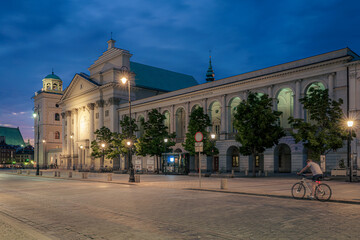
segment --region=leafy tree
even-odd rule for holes
[[[98,129],[94,132],[96,135],[96,139],[91,142],[91,146],[92,150],[91,156],[101,159],[100,166],[103,167],[103,155],[104,157],[108,154],[112,152],[112,143],[111,145],[112,137],[112,132],[107,127],[103,127],[99,129]],[[101,144],[105,144],[104,152],[102,146],[101,148]]]
[[[296,142],[302,141],[304,145],[310,151],[310,157],[314,160],[319,161],[321,155],[326,155],[331,150],[335,150],[341,148],[343,145],[343,141],[347,139],[348,135],[344,125],[342,123],[342,119],[343,115],[341,107],[344,100],[340,99],[337,101],[330,99],[329,96],[328,89],[323,90],[312,88],[309,90],[309,94],[302,98],[300,100],[309,115],[310,121],[304,121],[304,119],[296,119],[292,117],[289,118],[289,122],[294,130],[292,134]]]
[[[262,95],[250,92],[248,96],[248,100],[243,100],[237,107],[234,117],[234,126],[238,131],[235,137],[236,141],[241,143],[239,150],[243,155],[252,156],[253,159],[252,174],[254,178],[256,176],[255,171],[256,166],[255,163],[256,156],[264,152],[266,149],[278,144],[279,139],[285,135],[283,128],[279,126],[279,117],[282,113],[278,111],[274,111],[272,108],[272,99],[267,96],[266,94]]]
[[[217,141],[210,139],[210,133],[206,129],[211,126],[211,122],[209,116],[205,114],[203,108],[199,106],[199,108],[194,109],[190,115],[188,130],[186,134],[186,139],[183,145],[184,149],[189,152],[189,155],[196,156],[195,147],[195,136],[196,132],[200,132],[204,135],[203,144],[203,150],[205,150],[201,153],[210,156],[215,155],[219,153],[218,149],[215,146]]]
[[[141,120],[144,127],[144,132],[143,136],[139,138],[137,145],[136,143],[137,154],[144,156],[148,155],[152,156],[156,156],[157,167],[157,171],[159,174],[159,167],[161,163],[159,164],[162,153],[170,151],[171,149],[170,147],[175,145],[175,142],[171,140],[176,137],[175,133],[169,134],[167,126],[165,126],[164,121],[166,119],[165,115],[161,114],[158,110],[152,109],[148,115],[148,121],[145,122],[144,119]],[[164,141],[167,137],[168,141],[166,144]]]

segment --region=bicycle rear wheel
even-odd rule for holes
[[[302,184],[304,183],[298,182],[300,183],[295,183],[292,187],[291,191],[293,198],[297,199],[301,199],[304,198],[306,191],[306,189],[304,185]]]
[[[317,200],[322,201],[327,201],[331,198],[332,192],[331,188],[326,184],[322,183],[318,185],[315,190],[315,196]]]

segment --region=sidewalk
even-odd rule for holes
[[[221,192],[228,193],[254,195],[273,197],[292,198],[291,193],[291,188],[293,184],[299,181],[299,177],[287,176],[278,177],[274,176],[270,177],[263,177],[253,178],[249,177],[237,178],[227,178],[228,189],[220,189],[221,182],[222,178],[201,177],[201,189],[199,186],[199,180],[198,176],[170,175],[152,175],[140,174],[140,183],[128,183],[129,174],[112,174],[112,181],[107,181],[108,173],[88,173],[88,179],[82,179],[82,173],[68,170],[60,170],[60,179],[78,180],[89,182],[103,182],[117,184],[135,185],[138,187],[152,187],[171,188]],[[331,200],[337,202],[360,204],[360,182],[348,182],[338,180],[323,181],[330,186],[332,190],[332,195]],[[43,178],[55,178],[59,179],[59,177],[54,177],[54,170],[42,170]],[[6,171],[0,171],[0,173],[5,173],[16,174],[16,170],[10,170]],[[35,177],[36,170],[30,170],[30,176]],[[22,176],[27,176],[27,170],[23,170]],[[68,172],[72,172],[72,178],[68,178]]]

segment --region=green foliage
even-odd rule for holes
[[[175,142],[171,139],[174,139],[176,135],[175,133],[169,134],[168,131],[167,126],[164,125],[164,120],[166,119],[165,115],[161,114],[158,110],[152,109],[148,115],[148,121],[144,122],[143,118],[141,123],[144,127],[144,134],[139,139],[136,145],[136,149],[138,154],[144,156],[148,155],[155,156],[161,156],[163,152],[168,152],[172,149],[170,147],[175,145]],[[167,137],[168,141],[166,144],[164,141]]]
[[[234,117],[234,127],[238,131],[235,137],[237,141],[241,143],[239,150],[243,155],[253,155],[253,176],[255,176],[255,157],[264,152],[268,148],[272,147],[278,143],[279,139],[285,135],[283,128],[279,126],[279,116],[283,113],[281,112],[272,110],[272,99],[265,94],[261,96],[255,93],[249,92],[248,99],[241,102],[237,108]]]
[[[310,121],[307,122],[302,119],[295,119],[292,117],[289,118],[289,122],[294,130],[292,134],[296,142],[302,141],[304,145],[309,151],[311,154],[309,157],[317,161],[320,159],[320,155],[326,155],[331,150],[335,150],[341,148],[343,145],[343,141],[347,139],[348,135],[342,119],[343,115],[341,108],[343,102],[342,98],[337,101],[329,99],[328,89],[323,90],[319,89],[311,88],[308,95],[300,99],[301,102],[309,115]]]
[[[209,117],[208,115],[204,113],[203,108],[199,107],[199,108],[194,109],[190,115],[188,130],[186,134],[186,139],[184,143],[183,144],[184,149],[189,152],[189,154],[194,156],[195,154],[195,139],[194,137],[197,131],[202,133],[204,137],[203,141],[204,145],[204,148],[202,154],[205,154],[210,156],[215,155],[219,153],[218,149],[215,147],[216,143],[216,141],[210,139],[210,134],[207,130],[207,128],[211,126],[211,122]]]
[[[131,121],[131,129],[130,128],[130,119],[128,115],[124,116],[123,120],[120,120],[120,125],[122,129],[122,134],[123,134],[129,138],[132,138],[134,134],[134,133],[138,131],[138,127],[135,122],[135,119],[132,118]],[[130,134],[130,129],[131,131],[131,133]]]
[[[111,141],[112,139],[112,133],[109,128],[103,127],[99,129],[98,129],[94,132],[96,135],[96,140],[94,140],[91,142],[91,146],[92,150],[91,156],[98,158],[103,157],[101,156],[106,155],[110,152],[112,151]],[[101,144],[105,144],[104,153],[103,155],[103,150],[102,148],[101,148]]]

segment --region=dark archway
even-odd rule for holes
[[[239,171],[240,169],[240,155],[238,147],[234,146],[232,146],[228,148],[226,156],[226,171],[232,171],[230,170]]]
[[[280,144],[275,148],[274,155],[274,172],[283,173],[291,173],[291,151],[290,147],[286,144]]]

